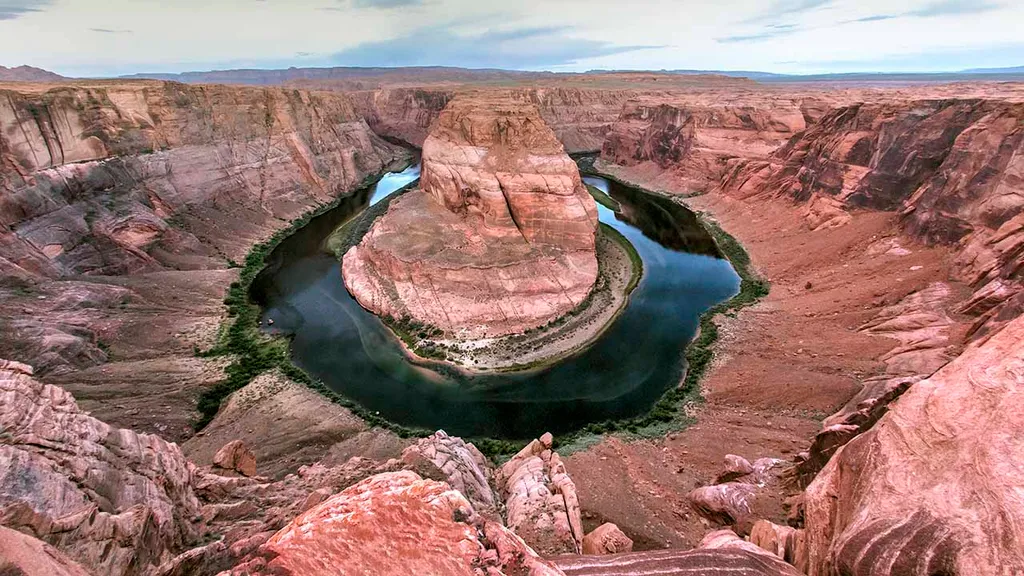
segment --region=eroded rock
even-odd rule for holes
[[[214,456],[213,461],[214,466],[221,469],[239,473],[245,476],[256,476],[256,458],[254,453],[240,440],[233,440],[221,448]]]
[[[601,555],[631,552],[633,548],[633,541],[627,536],[613,523],[604,523],[585,536],[582,545],[582,554],[587,555]]]
[[[411,320],[446,331],[459,339],[507,335],[540,326],[573,309],[587,297],[598,275],[595,252],[596,205],[584,187],[576,167],[533,106],[498,97],[464,97],[455,98],[440,115],[424,145],[421,187],[395,200],[360,241],[344,255],[343,274],[347,288],[366,309],[399,320]]]
[[[495,483],[499,494],[505,499],[507,526],[541,554],[580,553],[584,536],[578,499],[574,483],[570,479],[558,454],[552,451],[552,435],[546,434],[539,439],[534,440],[495,472]]]
[[[462,494],[443,483],[422,479],[412,472],[404,471],[374,476],[347,489],[302,514],[270,538],[249,560],[232,570],[232,574],[314,575],[319,574],[445,574],[474,576],[488,574],[528,574],[532,576],[554,576],[561,573],[539,557],[514,535],[495,523],[482,520]]]
[[[913,384],[872,428],[843,446],[806,490],[805,516],[808,570],[812,576],[839,573],[902,574],[970,573],[984,576],[1024,571],[1024,532],[1024,512],[1018,488],[1024,481],[1024,468],[1018,455],[1024,451],[1024,424],[1018,416],[1024,397],[1024,318],[1018,318],[985,342],[975,344],[929,378]]]

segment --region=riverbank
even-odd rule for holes
[[[704,375],[683,410],[689,425],[648,435],[618,434],[591,438],[591,444],[566,458],[566,464],[577,485],[585,519],[614,522],[645,548],[695,547],[706,530],[684,498],[696,486],[709,485],[722,470],[725,454],[735,454],[751,460],[766,457],[788,460],[809,446],[823,419],[847,402],[866,381],[885,372],[885,359],[899,341],[860,329],[885,308],[901,301],[907,294],[947,279],[944,250],[919,246],[900,237],[891,213],[856,212],[847,226],[811,231],[800,207],[785,199],[762,199],[752,202],[714,192],[692,197],[684,186],[673,187],[671,174],[644,167],[635,170],[598,165],[612,172],[611,178],[635,186],[650,182],[731,234],[750,256],[749,270],[771,282],[771,293],[740,312],[714,315],[715,341]],[[785,524],[784,493],[774,492],[758,498],[759,516]],[[880,246],[901,248],[887,254]],[[623,479],[609,485],[608,478]]]

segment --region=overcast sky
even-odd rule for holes
[[[509,2],[469,0],[0,0],[0,66],[29,64],[73,76],[106,76],[141,72],[169,72],[247,67],[438,65],[579,71],[594,69],[707,69],[805,73],[867,71],[939,71],[1024,65],[1024,0],[520,0]]]

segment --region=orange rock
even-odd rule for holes
[[[533,106],[498,97],[459,96],[440,115],[423,147],[422,187],[392,202],[387,211],[343,258],[344,283],[362,306],[376,313],[398,319],[410,319],[448,331],[453,337],[469,339],[507,335],[541,326],[573,309],[587,297],[598,273],[595,249],[597,210],[574,164]]]
[[[374,475],[302,514],[268,540],[251,559],[231,570],[231,574],[261,574],[314,576],[324,574],[434,574],[476,576],[492,568],[500,574],[528,574],[532,576],[556,576],[561,573],[541,559],[520,540],[499,525],[480,519],[464,496],[443,483],[422,479],[410,471]]]
[[[583,540],[582,551],[583,555],[599,555],[631,552],[633,547],[633,541],[627,536],[614,523],[604,523],[585,536]]]
[[[1024,572],[1024,508],[1019,489],[1024,483],[1024,419],[1019,418],[1024,408],[1024,318],[1017,318],[984,343],[976,343],[932,376],[912,385],[873,427],[841,448],[806,491],[805,517],[808,572],[811,576],[854,572],[880,575],[953,573],[992,576]]]
[[[256,476],[256,458],[254,453],[240,440],[233,440],[222,447],[215,455],[213,461],[213,466],[223,469],[237,472],[245,476]]]

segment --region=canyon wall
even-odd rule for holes
[[[342,94],[218,86],[188,86],[174,83],[110,81],[51,86],[35,85],[0,90],[0,261],[3,327],[0,352],[33,364],[41,376],[71,390],[84,405],[114,422],[163,432],[176,439],[188,434],[196,389],[218,376],[208,362],[194,357],[194,347],[210,347],[223,310],[222,298],[250,247],[301,214],[350,191],[406,152],[376,137]]]
[[[601,146],[601,160],[615,165],[633,167],[651,164],[657,170],[670,170],[684,185],[695,192],[704,191],[718,182],[724,173],[728,161],[739,158],[765,158],[793,135],[805,129],[808,120],[817,115],[816,100],[767,100],[749,104],[739,100],[725,104],[719,104],[698,96],[663,96],[643,97],[628,101]]]
[[[422,147],[432,125],[446,105],[458,94],[482,94],[505,95],[512,100],[534,106],[568,153],[599,150],[612,125],[618,117],[624,103],[642,92],[631,90],[584,89],[578,88],[544,88],[498,89],[487,91],[462,88],[425,87],[421,88],[388,88],[372,91],[358,91],[349,93],[356,107],[373,130],[382,135]]]
[[[1017,456],[1024,451],[1024,424],[1018,416],[1024,401],[1024,318],[1018,318],[984,343],[974,345],[928,379],[915,383],[877,424],[841,448],[805,492],[806,564],[811,576],[834,574],[957,574],[1000,575],[1024,572],[1024,506],[1019,487],[1024,475],[1024,464]]]
[[[950,245],[956,253],[955,278],[970,285],[976,292],[961,310],[979,318],[973,331],[978,337],[987,334],[1024,310],[1022,271],[1024,267],[1024,132],[1024,104],[990,100],[929,100],[855,105],[836,108],[765,161],[734,161],[721,187],[725,193],[738,196],[787,196],[810,205],[827,205],[833,215],[837,206],[899,212],[901,228],[911,237],[928,244]]]
[[[344,257],[343,270],[346,287],[366,309],[398,320],[410,319],[444,330],[458,337],[473,338],[506,335],[537,327],[573,309],[586,298],[597,277],[595,238],[597,222],[596,205],[584,187],[576,167],[533,106],[513,101],[501,95],[456,97],[441,114],[424,144],[421,187],[392,202],[387,212]]]

